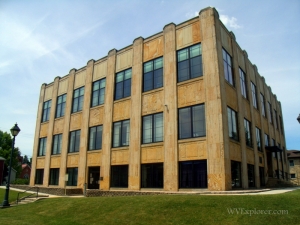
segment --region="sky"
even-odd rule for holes
[[[282,105],[286,139],[286,149],[300,149],[300,125],[296,119],[300,113],[300,0],[209,0],[126,0],[79,1],[57,0],[48,1],[40,0],[0,0],[0,130],[8,133],[17,121],[21,131],[17,137],[15,146],[19,148],[22,154],[32,157],[38,103],[41,85],[53,82],[55,77],[67,75],[72,68],[78,69],[84,67],[90,59],[97,60],[107,55],[110,50],[114,48],[118,50],[132,44],[134,39],[141,36],[145,38],[162,31],[164,26],[172,22],[178,24],[198,15],[200,10],[209,6],[214,7],[218,10],[220,18],[227,28],[235,34],[236,40],[240,47],[247,51],[249,60],[256,65],[261,76],[265,77],[267,85],[271,86],[273,92]]]

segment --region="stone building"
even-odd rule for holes
[[[209,7],[200,11],[199,16],[177,25],[172,23],[165,25],[162,31],[147,38],[137,37],[131,45],[120,50],[112,49],[107,56],[95,61],[91,60],[81,69],[72,69],[65,77],[56,77],[53,83],[42,85],[39,101],[32,164],[31,185],[64,188],[66,179],[67,188],[83,188],[86,183],[88,189],[141,191],[149,189],[153,190],[176,191],[204,188],[210,190],[226,190],[264,186],[269,177],[287,178],[287,163],[281,105],[255,66],[249,60],[246,52],[237,44],[234,34],[223,25],[216,10]]]
[[[287,155],[289,163],[289,167],[290,179],[291,182],[297,185],[300,185],[300,151],[298,150],[289,150],[288,152],[287,150]]]

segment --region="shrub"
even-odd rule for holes
[[[12,182],[12,184],[29,185],[27,184],[29,184],[29,179],[23,179],[19,178]]]

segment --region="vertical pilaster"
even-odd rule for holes
[[[46,153],[45,160],[44,174],[43,183],[44,186],[48,186],[49,182],[49,175],[50,167],[51,155],[52,145],[53,133],[55,116],[56,106],[58,89],[60,77],[56,77],[54,81],[53,88],[51,104],[51,107],[49,121],[47,137]]]
[[[208,190],[227,190],[231,189],[231,177],[229,151],[229,143],[228,136],[228,129],[227,112],[225,86],[222,53],[222,49],[219,16],[217,11],[213,8],[208,7],[200,11],[199,18],[200,16],[200,22],[202,41],[202,49],[203,71],[204,76],[206,101],[205,100],[206,122],[206,131],[208,174]]]
[[[64,125],[62,137],[61,161],[59,180],[59,187],[62,188],[65,186],[65,177],[67,165],[68,146],[69,142],[69,131],[71,114],[72,102],[73,98],[73,94],[75,75],[76,69],[72,69],[69,73],[68,84],[67,96],[66,103],[64,121]]]
[[[112,124],[112,116],[114,93],[115,68],[116,62],[116,50],[112,49],[108,54],[107,63],[107,74],[106,78],[105,99],[104,109],[103,128],[102,157],[102,161],[100,171],[100,175],[102,179],[100,179],[100,190],[109,190],[110,186],[110,168],[111,158]]]
[[[78,182],[77,186],[83,188],[83,184],[87,182],[86,178],[87,170],[86,164],[87,166],[87,155],[88,145],[89,119],[90,111],[91,97],[92,81],[94,65],[94,60],[90,60],[87,64],[86,69],[86,75],[84,91],[84,98],[82,116],[82,122],[81,131],[80,144],[79,159],[78,178]]]
[[[46,85],[44,82],[41,87],[39,100],[38,107],[37,115],[36,120],[36,126],[35,131],[34,144],[33,148],[32,163],[31,168],[32,168],[31,172],[30,181],[30,186],[34,186],[35,182],[36,169],[37,159],[37,155],[39,144],[39,138],[41,125],[41,121],[42,115],[44,98]]]
[[[164,154],[164,190],[169,191],[178,191],[178,145],[177,141],[178,137],[177,132],[177,90],[176,57],[176,29],[175,24],[172,23],[165,26],[163,31],[164,37],[164,98],[165,102],[164,103],[165,107],[164,114]]]
[[[140,176],[141,148],[141,104],[142,82],[142,75],[143,69],[142,71],[143,59],[143,38],[141,37],[134,40],[133,45],[133,58],[131,86],[131,105],[130,128],[131,126],[130,133],[129,162],[129,183],[128,188],[131,190],[140,190]]]

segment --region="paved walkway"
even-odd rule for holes
[[[279,194],[284,193],[300,189],[300,185],[299,187],[275,188],[265,189],[251,189],[241,190],[221,191],[188,191],[190,192],[184,191],[175,192],[173,193],[180,194],[192,194],[211,195],[260,195]],[[49,197],[85,197],[82,195],[60,196],[56,195],[52,195],[47,193],[43,193],[39,192],[40,195],[46,195]],[[19,191],[19,192],[23,192],[24,190],[10,187],[10,190]],[[7,187],[3,186],[0,186],[0,188],[4,189]],[[36,192],[30,191],[27,192],[31,193],[35,193]]]

